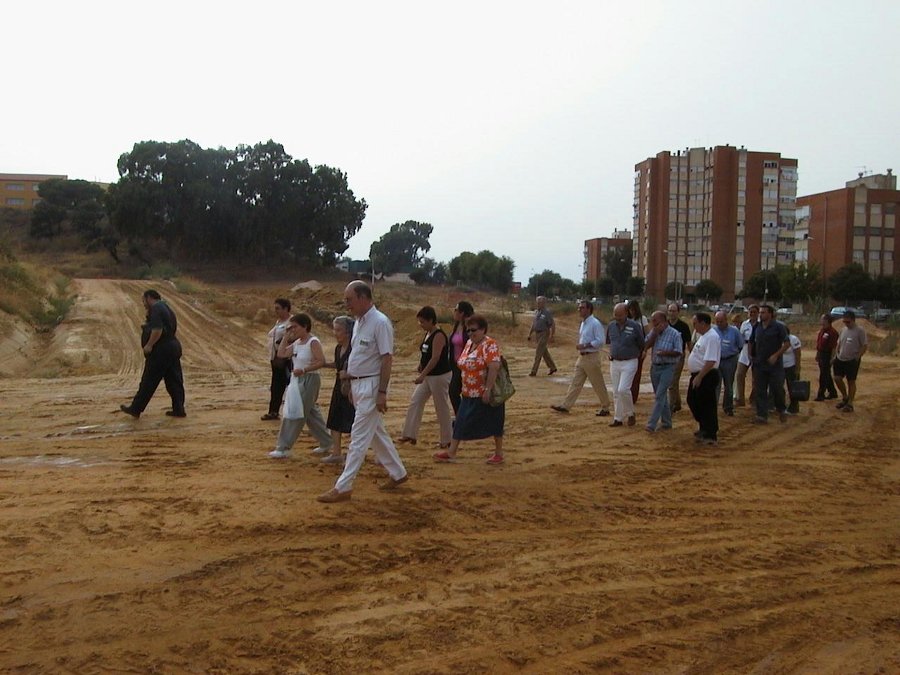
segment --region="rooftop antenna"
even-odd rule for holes
[[[858,177],[861,178],[865,176],[872,175],[873,171],[869,169],[866,165],[860,165],[855,168],[862,170],[858,172]]]

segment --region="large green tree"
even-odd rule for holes
[[[778,275],[774,269],[770,270],[760,270],[753,274],[746,282],[743,288],[738,295],[742,298],[753,298],[759,300],[770,300],[780,298],[782,294],[781,285]]]
[[[613,279],[616,285],[616,292],[626,292],[626,286],[631,275],[632,271],[632,261],[633,253],[631,243],[626,246],[622,246],[610,247],[608,251],[604,254],[603,259],[607,276]]]
[[[528,294],[534,296],[542,295],[551,297],[556,296],[572,296],[577,294],[577,286],[574,281],[562,277],[559,273],[546,269],[541,273],[533,275],[529,278],[526,288]]]
[[[512,284],[515,264],[512,259],[506,256],[498,257],[491,251],[484,250],[476,254],[466,251],[452,259],[448,265],[450,280],[470,285],[491,288],[504,293],[508,292]]]
[[[628,277],[625,286],[625,294],[631,298],[636,298],[643,295],[645,286],[645,281],[644,277]]]
[[[401,224],[397,223],[391,226],[390,230],[370,246],[370,258],[376,270],[388,274],[403,271],[411,272],[421,264],[425,254],[431,249],[429,238],[433,231],[432,224],[409,220]]]
[[[808,265],[801,263],[796,265],[787,265],[776,267],[776,273],[781,284],[782,296],[782,301],[786,303],[806,303],[821,293],[822,281],[820,274],[820,267],[815,263]]]
[[[708,301],[711,300],[718,300],[723,295],[723,288],[715,282],[709,279],[704,279],[698,283],[695,289],[695,293],[698,298],[703,298]]]
[[[838,300],[850,304],[854,304],[860,301],[874,298],[876,291],[876,285],[873,279],[859,263],[852,263],[838,269],[828,280],[829,295]]]
[[[110,186],[106,202],[112,224],[135,244],[160,244],[177,253],[200,260],[231,258],[261,262],[304,260],[331,265],[348,247],[347,240],[360,229],[368,205],[355,197],[343,172],[325,165],[312,168],[306,160],[295,160],[275,141],[232,149],[205,149],[190,140],[175,142],[148,141],[135,144],[132,150],[118,158],[119,181]]]
[[[76,234],[89,251],[104,248],[116,259],[118,259],[117,247],[119,242],[119,236],[110,225],[104,205],[104,189],[97,184],[82,180],[50,179],[40,184],[38,190],[41,201],[37,203],[32,211],[30,235],[36,238],[48,238],[66,234]]]

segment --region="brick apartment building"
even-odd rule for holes
[[[646,295],[663,300],[668,282],[678,282],[678,297],[689,297],[700,280],[711,279],[724,288],[723,299],[732,300],[755,271],[793,262],[798,160],[785,158],[775,152],[755,152],[726,145],[713,148],[690,148],[672,153],[665,151],[636,165],[634,174],[633,275],[646,278]]]
[[[818,264],[826,278],[842,266],[855,262],[860,264],[873,276],[894,274],[894,253],[897,249],[897,209],[900,199],[896,178],[890,168],[886,173],[859,177],[846,183],[844,188],[805,196],[798,198],[798,226],[796,248],[796,261]]]
[[[38,187],[41,182],[51,179],[61,179],[66,180],[68,176],[62,175],[18,174],[8,174],[0,173],[0,206],[21,209],[30,209],[41,200],[38,195]]]
[[[631,233],[626,230],[614,230],[611,237],[605,237],[586,240],[584,246],[583,280],[589,280],[594,281],[608,275],[606,269],[605,256],[611,248],[631,249],[632,245]]]

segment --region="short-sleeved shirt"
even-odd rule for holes
[[[485,390],[488,366],[491,362],[499,362],[501,357],[499,345],[493,338],[486,336],[481,342],[476,345],[469,340],[457,362],[462,374],[461,383],[461,396],[472,398],[482,396]]]
[[[674,323],[670,324],[672,328],[678,331],[682,339],[683,350],[687,348],[687,346],[691,344],[692,338],[691,329],[685,321],[679,318]]]
[[[541,333],[550,329],[554,324],[554,320],[551,312],[547,309],[537,309],[534,313],[532,328],[532,331],[536,333]]]
[[[867,345],[867,334],[862,328],[857,325],[852,327],[847,326],[841,332],[838,338],[836,359],[843,361],[852,361],[860,358],[863,346]]]
[[[754,346],[754,353],[753,362],[754,366],[770,366],[768,359],[782,348],[783,344],[788,341],[788,333],[784,324],[773,319],[766,328],[761,320],[757,323],[753,330],[750,341]],[[783,361],[781,357],[773,367],[783,367]]]
[[[745,319],[742,323],[739,329],[743,339],[744,345],[739,357],[739,363],[748,366],[751,364],[749,352],[750,339],[752,335],[753,329],[756,324],[752,323],[749,319]]]
[[[676,364],[682,356],[671,356],[657,354],[661,351],[671,351],[683,353],[683,340],[681,335],[677,329],[668,324],[666,327],[655,339],[652,350],[652,364],[657,365]],[[655,329],[651,334],[655,333]]]
[[[277,321],[267,335],[267,343],[270,360],[275,359],[277,348],[280,344],[285,334],[287,327],[289,324],[289,320],[285,320],[283,321]]]
[[[644,345],[644,332],[642,326],[633,320],[627,318],[622,326],[615,320],[610,322],[607,329],[607,335],[610,346],[610,357],[614,360],[627,360],[639,358]]]
[[[718,367],[720,362],[720,357],[721,341],[718,334],[712,328],[704,334],[699,336],[689,356],[687,365],[690,372],[695,373],[699,372],[704,366],[707,361],[714,361],[714,367]]]
[[[367,377],[380,375],[382,356],[393,354],[394,344],[394,333],[391,321],[373,305],[367,312],[356,321],[351,341],[351,352],[348,361],[348,374],[353,377]]]
[[[791,346],[788,350],[786,350],[782,356],[783,364],[784,368],[790,368],[796,366],[796,357],[795,350],[802,349],[802,344],[799,338],[793,334],[789,334],[788,338]]]
[[[163,332],[162,339],[175,337],[177,330],[177,320],[174,311],[163,301],[156,301],[150,308],[148,312],[148,325],[151,330],[161,329]]]
[[[720,330],[717,325],[712,328],[720,338],[721,344],[721,359],[734,357],[740,353],[744,345],[744,340],[740,332],[736,327],[730,325],[724,330]]]

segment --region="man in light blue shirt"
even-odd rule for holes
[[[672,429],[672,414],[669,402],[668,392],[684,350],[682,337],[679,331],[669,324],[666,313],[661,311],[655,311],[650,318],[652,330],[647,339],[648,350],[652,347],[650,376],[655,395],[655,403],[646,427],[647,432],[656,432],[657,424],[661,422],[661,429]]]
[[[579,302],[578,310],[582,320],[579,332],[579,338],[576,348],[580,354],[576,362],[574,375],[562,404],[550,406],[557,412],[568,413],[577,400],[586,380],[590,380],[592,387],[600,402],[601,407],[596,416],[609,416],[610,401],[603,376],[600,355],[602,347],[606,340],[603,324],[593,314],[593,303],[583,300]]]
[[[724,387],[723,402],[723,410],[726,415],[734,416],[734,398],[733,394],[735,375],[738,363],[738,358],[744,346],[744,339],[739,329],[728,322],[727,314],[723,311],[715,313],[715,324],[714,328],[720,339],[720,363],[718,368],[721,380],[720,387]],[[718,401],[719,392],[715,394]]]

